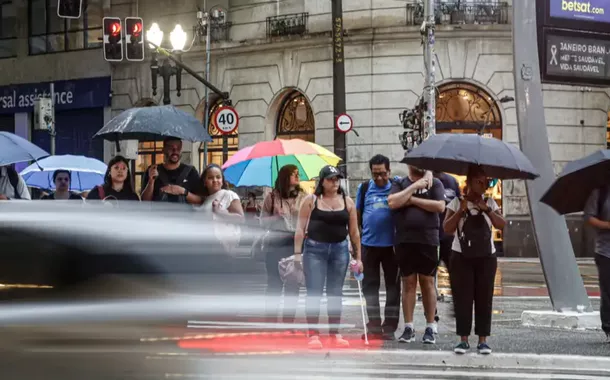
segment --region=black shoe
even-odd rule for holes
[[[409,327],[405,327],[405,329],[403,333],[398,340],[402,343],[409,343],[414,341],[415,339],[415,334],[413,329]]]
[[[386,326],[382,328],[382,339],[384,340],[391,341],[396,339],[395,335],[396,329],[397,328],[393,327]]]

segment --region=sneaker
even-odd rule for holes
[[[438,324],[436,323],[434,323],[433,330],[434,335],[438,335]]]
[[[484,355],[488,355],[492,353],[492,349],[490,347],[487,343],[479,343],[477,347],[478,353]]]
[[[427,327],[423,336],[423,340],[422,338],[423,343],[428,344],[434,344],[436,343],[433,330],[431,327]]]
[[[413,329],[409,327],[405,327],[405,329],[403,333],[398,340],[403,343],[409,343],[415,340],[415,334]]]
[[[338,348],[347,348],[350,346],[349,342],[342,337],[342,335],[338,334],[337,334],[332,337],[334,346]]]
[[[321,349],[324,347],[323,346],[320,340],[319,336],[315,335],[309,338],[308,344],[308,348],[311,349]]]
[[[454,347],[454,352],[457,354],[465,354],[470,348],[469,342],[461,341]]]

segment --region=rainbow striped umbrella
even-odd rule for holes
[[[301,181],[307,181],[318,176],[321,168],[327,165],[336,166],[341,159],[333,153],[317,144],[298,139],[287,140],[278,139],[271,141],[265,141],[242,149],[235,153],[223,166],[225,177],[227,181],[235,186],[261,186],[272,187],[275,183],[279,170],[285,165],[291,164],[298,167]]]

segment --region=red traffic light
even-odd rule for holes
[[[133,24],[131,28],[131,33],[134,37],[138,37],[141,35],[142,31],[142,24],[141,22],[137,22]]]
[[[110,35],[115,36],[115,37],[120,35],[121,31],[121,23],[119,22],[113,22],[110,26]]]

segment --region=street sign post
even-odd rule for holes
[[[234,133],[237,129],[239,125],[239,117],[237,111],[231,106],[221,106],[216,110],[212,116],[212,120],[214,125],[222,135],[228,135]]]
[[[337,130],[343,133],[346,133],[352,130],[353,126],[353,119],[347,114],[343,113],[338,116],[336,120],[336,125]]]

